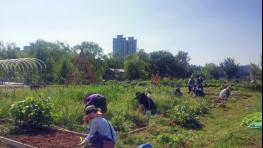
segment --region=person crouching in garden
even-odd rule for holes
[[[218,106],[221,107],[225,107],[226,105],[227,98],[231,95],[232,95],[231,88],[229,85],[228,87],[227,87],[224,89],[220,91],[219,96],[219,102]]]
[[[193,90],[195,82],[195,81],[193,76],[192,75],[188,81],[188,85],[187,83],[188,87],[188,94],[189,94],[194,91]]]
[[[137,92],[136,94],[136,98],[139,105],[139,112],[144,114],[147,113],[156,114],[157,112],[157,108],[155,104],[152,99],[145,94],[146,93]]]
[[[174,95],[177,97],[179,97],[183,95],[182,93],[179,85],[176,85],[176,90],[175,88]]]
[[[226,88],[220,91],[219,96],[220,99],[225,100],[231,95],[232,95],[231,88],[232,87],[228,86]]]
[[[86,146],[91,143],[91,147],[94,148],[114,148],[114,147],[116,140],[116,132],[113,127],[106,119],[102,117],[102,113],[99,111],[97,111],[97,109],[94,105],[90,105],[85,108],[85,113],[84,120],[86,121],[90,121],[90,128],[88,136],[77,146]]]
[[[84,98],[84,102],[85,106],[86,107],[90,105],[93,105],[97,108],[95,109],[100,109],[100,112],[104,115],[102,116],[106,116],[107,108],[107,106],[106,97],[105,97],[98,93],[89,93],[91,94],[87,94]]]

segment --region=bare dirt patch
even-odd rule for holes
[[[3,137],[7,138],[27,144],[40,148],[75,148],[80,142],[80,136],[76,134],[58,130],[52,129],[48,130],[40,131],[34,131],[28,132],[21,134],[6,135]],[[85,136],[81,136],[82,137],[84,137]]]

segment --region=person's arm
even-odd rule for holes
[[[87,137],[83,140],[84,141],[79,144],[79,146],[81,146],[85,145],[89,143],[92,136],[94,136],[99,127],[95,120],[91,122],[90,131],[88,135],[89,136],[85,136]]]

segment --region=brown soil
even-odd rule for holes
[[[80,142],[80,137],[79,135],[76,134],[63,131],[55,130],[51,130],[47,131],[29,132],[28,133],[12,135],[8,135],[4,136],[4,137],[27,144],[40,148],[75,148],[79,146],[77,146]],[[81,136],[82,137],[84,138],[84,136]]]

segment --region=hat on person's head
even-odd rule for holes
[[[94,105],[90,105],[86,107],[85,110],[85,114],[87,115],[93,112],[96,112],[97,110],[95,106]]]

